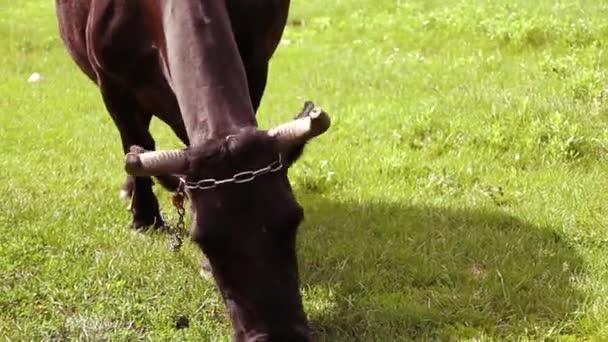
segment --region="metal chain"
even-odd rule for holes
[[[185,194],[185,189],[193,189],[202,190],[215,188],[218,184],[233,183],[238,184],[250,182],[259,176],[269,173],[273,173],[281,170],[283,166],[280,153],[277,160],[265,167],[254,171],[247,171],[239,172],[229,179],[217,180],[212,178],[200,180],[195,182],[189,182],[180,177],[180,184],[172,199],[172,201],[178,215],[178,220],[175,226],[167,225],[168,231],[170,235],[169,250],[174,253],[179,251],[182,247],[185,234],[185,221],[184,223],[185,209],[184,202],[186,197]]]
[[[185,188],[193,190],[201,190],[212,189],[222,184],[231,183],[240,184],[250,182],[259,176],[269,173],[273,173],[279,171],[283,166],[280,153],[277,160],[265,167],[254,171],[245,171],[237,173],[233,177],[221,180],[217,180],[213,178],[204,179],[194,182],[189,182],[182,178],[181,181]]]
[[[168,225],[170,237],[169,250],[174,253],[179,251],[183,244],[184,237],[185,233],[185,224],[184,220],[185,212],[185,208],[184,203],[185,197],[184,186],[182,182],[180,184],[174,196],[173,195],[172,201],[178,215],[178,220],[175,227]]]
[[[184,219],[185,209],[183,208],[179,209],[178,207],[177,211],[178,215],[178,221],[175,228],[173,230],[170,241],[169,246],[169,250],[172,252],[178,252],[182,246],[184,237],[185,227]]]

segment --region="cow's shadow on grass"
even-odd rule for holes
[[[553,333],[568,333],[568,321],[577,309],[582,298],[573,285],[584,269],[581,258],[553,228],[532,225],[498,210],[488,209],[448,209],[436,207],[419,207],[396,203],[343,203],[321,200],[315,195],[301,199],[305,206],[307,218],[299,236],[300,270],[307,312],[319,341],[375,341],[462,338],[485,335],[502,336],[509,334],[544,334],[553,327]]]

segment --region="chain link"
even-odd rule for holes
[[[184,184],[180,183],[177,190],[175,195],[173,196],[172,201],[178,215],[178,220],[175,227],[168,225],[170,237],[169,250],[174,253],[179,251],[183,244],[184,237],[185,233],[185,224],[184,220],[185,212],[184,200],[185,200]]]
[[[178,216],[178,221],[175,227],[171,233],[171,237],[169,245],[169,250],[172,252],[178,252],[181,248],[183,244],[185,229],[184,217],[185,213],[185,208],[181,207],[176,209]]]
[[[259,176],[269,173],[273,173],[279,171],[283,166],[280,153],[277,160],[265,167],[254,171],[245,171],[237,173],[233,177],[221,180],[217,180],[213,178],[204,179],[194,182],[189,182],[182,178],[181,181],[186,189],[195,190],[201,190],[212,189],[222,184],[231,183],[240,184],[250,182]]]

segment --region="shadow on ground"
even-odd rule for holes
[[[571,284],[583,268],[582,260],[553,228],[532,225],[510,215],[491,209],[452,209],[410,206],[398,203],[337,203],[311,196],[300,200],[305,206],[307,218],[299,236],[300,271],[307,305],[307,311],[318,341],[373,341],[463,338],[485,335],[504,337],[508,334],[544,335],[551,329],[553,334],[569,334],[567,323],[583,298]]]

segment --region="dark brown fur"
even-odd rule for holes
[[[238,172],[263,167],[275,160],[278,155],[269,136],[257,130],[255,116],[265,88],[269,61],[280,39],[286,22],[289,0],[108,0],[56,0],[61,35],[73,59],[83,72],[98,86],[107,109],[119,131],[124,154],[133,144],[154,151],[155,143],[148,129],[153,114],[164,121],[187,146],[189,169],[184,173],[188,180],[229,177]],[[231,316],[235,341],[308,341],[308,327],[300,295],[295,243],[297,228],[304,214],[294,197],[287,176],[287,168],[301,153],[303,146],[296,146],[292,151],[284,154],[284,169],[244,184],[226,184],[211,190],[189,192],[194,214],[192,237],[209,259],[215,279]],[[133,194],[133,226],[138,227],[162,224],[157,200],[152,191],[150,177],[128,177],[125,187]],[[174,190],[178,183],[173,175],[160,175],[160,183]],[[167,33],[177,29],[181,36]]]

